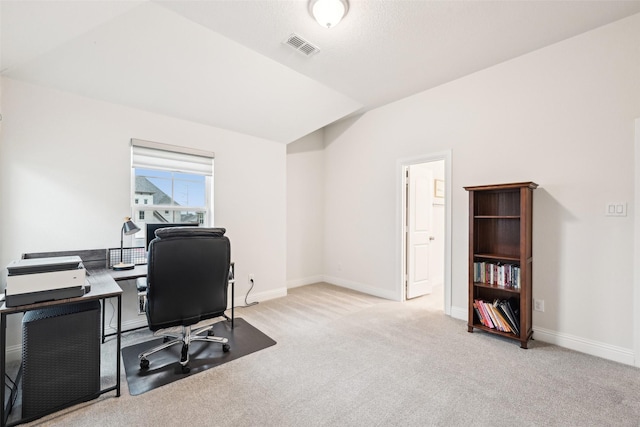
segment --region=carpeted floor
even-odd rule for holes
[[[99,426],[336,426],[640,426],[640,369],[534,341],[528,350],[521,349],[517,342],[482,333],[468,333],[465,322],[447,317],[426,297],[402,303],[384,300],[326,284],[317,284],[291,289],[288,296],[238,310],[238,315],[275,340],[278,344],[138,396],[131,396],[123,377],[123,394],[119,399],[110,395],[50,416],[32,425],[88,427]],[[149,337],[142,332],[127,334],[124,345]]]

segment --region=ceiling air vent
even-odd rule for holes
[[[307,56],[311,56],[319,52],[320,50],[318,47],[312,44],[305,40],[301,37],[293,33],[283,42],[290,46],[299,52]]]

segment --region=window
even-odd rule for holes
[[[135,239],[145,239],[146,223],[198,223],[203,226],[210,226],[213,222],[212,214],[213,210],[212,183],[214,153],[140,140],[131,139],[132,151],[132,216],[142,222],[136,224],[143,230],[135,235]],[[145,241],[141,240],[134,243],[139,245]]]

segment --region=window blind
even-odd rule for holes
[[[137,139],[131,139],[132,155],[132,168],[158,169],[202,175],[212,176],[213,172],[213,165],[214,153],[202,150],[165,144]]]

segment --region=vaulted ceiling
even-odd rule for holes
[[[640,12],[640,1],[442,0],[350,0],[348,13],[340,24],[329,30],[318,25],[309,14],[307,0],[174,0],[115,1],[1,0],[0,5],[0,73],[6,77],[264,138],[286,144],[340,119],[384,105],[623,18]],[[294,34],[316,47],[320,51],[308,57],[285,42]]]

